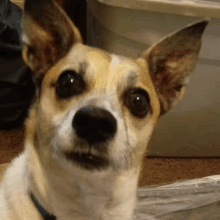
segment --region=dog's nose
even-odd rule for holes
[[[111,138],[115,135],[117,127],[117,123],[115,117],[108,111],[104,109],[99,108],[90,106],[82,108],[81,109],[77,111],[73,119],[72,125],[76,132],[78,136],[86,140],[91,143],[100,142],[107,140]]]

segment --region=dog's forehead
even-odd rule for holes
[[[139,86],[143,86],[147,88],[150,86],[151,82],[149,75],[148,77],[142,77],[148,75],[147,67],[145,62],[144,68],[138,61],[131,58],[126,57],[118,55],[108,53],[99,49],[87,47],[88,67],[87,75],[95,80],[94,86],[97,88],[102,88],[109,89],[107,88],[117,87],[117,89],[122,90],[129,87]]]
[[[90,69],[96,80],[96,87],[101,86],[110,87],[119,85],[123,87],[127,85],[127,86],[135,83],[135,79],[136,81],[138,76],[139,71],[138,70],[138,66],[131,60],[127,58],[113,54],[108,54],[108,59],[104,56],[100,57],[101,59],[96,60],[94,54],[98,54],[96,53],[98,52],[94,51],[93,52],[88,54],[89,58]],[[100,56],[101,54],[97,55]],[[99,64],[96,63],[98,62]]]

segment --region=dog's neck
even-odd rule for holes
[[[29,190],[37,199],[41,205],[51,214],[55,215],[58,220],[79,220],[98,220],[96,219],[105,220],[131,220],[132,218],[134,208],[136,201],[136,194],[139,171],[118,173],[112,170],[107,170],[99,172],[85,172],[77,168],[69,173],[68,169],[65,170],[52,161],[49,163],[43,165],[39,160],[34,148],[30,145],[29,149],[31,156],[30,164],[28,169],[30,181]],[[50,173],[51,170],[57,173]],[[31,169],[34,165],[35,169]]]

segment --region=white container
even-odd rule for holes
[[[151,45],[167,35],[173,32],[205,17],[211,18],[211,21],[206,30],[203,39],[203,43],[194,73],[188,86],[184,100],[177,105],[173,110],[161,118],[147,149],[147,156],[178,157],[220,157],[220,45],[220,1],[186,1],[134,0],[88,0],[88,45],[99,47],[112,53],[137,58],[140,53]]]

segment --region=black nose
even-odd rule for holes
[[[88,107],[81,108],[81,109],[77,111],[73,119],[72,125],[76,132],[78,136],[86,140],[91,143],[100,142],[105,141],[111,138],[115,135],[117,127],[117,123],[115,118],[114,117],[111,113],[104,109],[93,107],[88,106]]]

